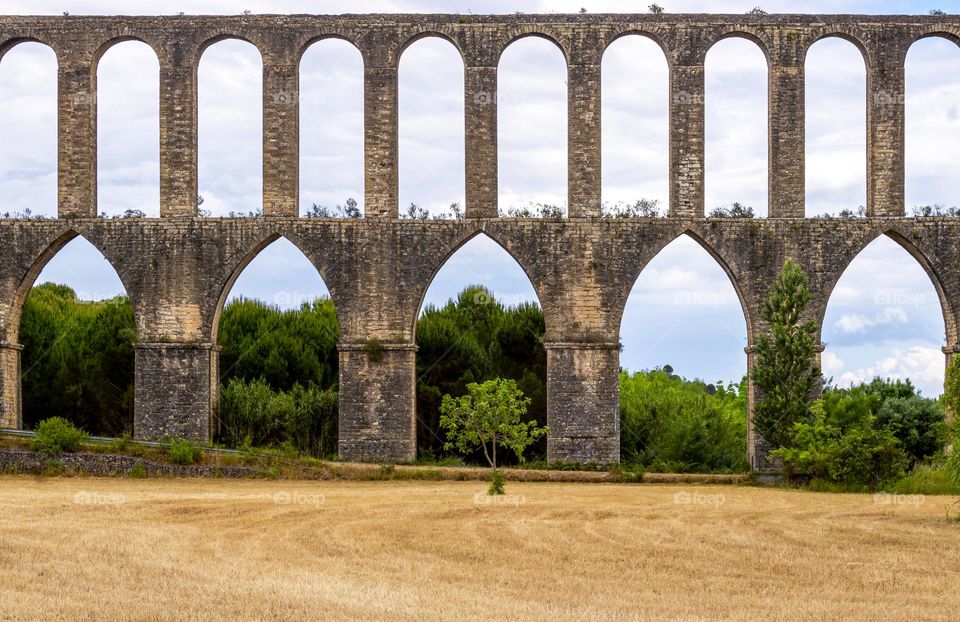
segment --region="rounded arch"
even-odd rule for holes
[[[58,124],[59,59],[56,47],[34,37],[21,37],[6,43],[0,52],[0,132],[5,146],[16,147],[5,149],[0,156],[0,194],[5,200],[0,212],[18,217],[43,215],[56,218],[58,214],[59,129]]]
[[[224,216],[248,216],[262,214],[264,178],[263,109],[263,77],[264,57],[260,49],[247,38],[223,34],[207,39],[201,47],[202,52],[197,56],[197,113],[196,117],[197,139],[197,169],[198,191],[205,201],[201,215]]]
[[[537,30],[514,37],[510,44],[501,49],[497,62],[497,203],[502,213],[512,214],[557,207],[565,216],[568,212],[569,182],[569,120],[568,65],[562,49],[556,41]]]
[[[652,31],[631,27],[615,33],[605,40],[601,53],[601,62],[608,49],[619,40],[631,36],[637,36],[650,40],[656,44],[664,54],[664,58],[668,66],[670,65],[671,55],[670,50],[662,38]]]
[[[909,53],[909,48],[919,41],[924,39],[935,38],[943,38],[951,42],[960,47],[960,29],[956,32],[937,27],[922,32],[908,44],[907,50]]]
[[[238,41],[249,44],[257,51],[262,66],[263,60],[263,52],[254,40],[238,33],[228,32],[222,32],[204,39],[197,47],[194,56],[193,64],[196,71],[205,52],[212,46],[221,42],[231,40]]]
[[[506,253],[522,271],[534,292],[538,305],[542,306],[542,296],[536,282],[532,277],[531,273],[523,263],[494,233],[477,228],[472,228],[457,237],[453,243],[432,267],[429,277],[425,280],[417,299],[417,307],[412,319],[411,334],[412,338],[416,339],[416,324],[420,314],[424,307],[428,293],[437,276],[453,256],[472,240],[483,238],[490,240]]]
[[[36,43],[44,46],[50,49],[53,53],[58,65],[60,61],[56,46],[52,43],[37,37],[29,36],[31,37],[19,37],[7,40],[0,44],[0,63],[6,54],[17,46],[24,43]]]
[[[317,44],[332,40],[345,42],[354,48],[359,55],[363,65],[366,60],[362,52],[361,48],[355,40],[345,35],[337,33],[325,33],[308,38],[297,49],[295,58],[298,70],[301,66],[304,56],[311,47]]]
[[[348,198],[356,201],[359,209],[363,210],[365,181],[364,168],[364,56],[353,41],[341,36],[322,36],[313,39],[299,51],[297,70],[299,78],[299,175],[300,215],[311,215],[312,205],[333,209],[333,205],[343,205]]]
[[[457,51],[460,56],[461,62],[465,67],[466,63],[466,56],[464,50],[462,49],[458,40],[448,34],[436,29],[429,29],[417,32],[410,36],[401,43],[398,49],[397,62],[399,68],[404,52],[411,46],[419,41],[429,38],[434,38],[441,39],[452,45]]]
[[[867,75],[866,57],[847,38],[827,34],[804,50],[804,95],[805,99],[804,130],[805,171],[804,188],[806,216],[811,217],[835,213],[841,210],[855,211],[859,205],[866,205],[867,185],[866,165],[867,159],[866,105]]]
[[[221,315],[228,299],[239,277],[264,250],[279,240],[284,240],[297,250],[304,260],[310,264],[320,280],[329,292],[335,308],[339,308],[334,294],[334,290],[323,273],[304,251],[301,245],[293,238],[278,231],[274,231],[259,239],[223,276],[219,286],[219,293],[211,324],[211,343],[217,343]]]
[[[147,45],[153,53],[159,65],[159,60],[160,54],[158,50],[159,47],[157,43],[141,36],[135,35],[123,35],[111,38],[101,44],[95,51],[93,55],[93,67],[94,73],[98,68],[99,64],[105,54],[112,48],[120,43],[131,42],[138,42]]]
[[[656,38],[628,30],[604,48],[600,63],[601,185],[601,206],[631,205],[640,199],[656,201],[661,210],[669,204],[669,130],[670,121],[669,102],[670,65],[667,57]]]
[[[97,199],[98,211],[109,216],[160,215],[160,65],[156,50],[148,43],[139,37],[120,37],[112,40],[98,55],[96,63]]]
[[[960,200],[960,193],[957,189],[956,178],[960,168],[960,161],[955,146],[960,137],[960,123],[957,118],[956,102],[960,94],[960,40],[941,32],[934,32],[912,41],[904,54],[903,65],[904,91],[903,103],[904,115],[904,186],[905,200],[908,210],[936,206],[956,206]]]
[[[843,40],[854,45],[861,55],[866,70],[869,71],[871,64],[871,60],[869,50],[860,38],[847,32],[831,30],[819,33],[807,43],[801,52],[801,61],[805,65],[809,51],[815,44],[825,39],[835,38]]]
[[[563,42],[563,38],[558,33],[532,25],[521,29],[510,34],[499,48],[495,58],[495,63],[499,67],[501,61],[504,53],[510,46],[522,39],[534,37],[545,40],[555,45],[563,57],[565,66],[569,66],[569,54],[567,49]]]
[[[737,203],[753,208],[757,217],[766,216],[769,206],[769,159],[770,63],[766,48],[758,43],[755,37],[743,36],[742,31],[732,31],[720,37],[709,46],[704,57],[704,133],[703,138],[704,160],[704,207],[706,213]]]
[[[763,55],[766,62],[768,71],[770,66],[771,59],[770,50],[772,44],[759,34],[747,30],[737,29],[733,29],[722,33],[705,46],[703,58],[704,63],[712,50],[721,42],[731,39],[742,39],[754,43],[759,49]]]
[[[464,90],[466,75],[462,55],[453,53],[456,49],[446,37],[423,36],[402,53],[398,62],[398,196],[400,213],[414,204],[433,214],[441,213],[453,203],[465,204],[466,177],[465,158],[465,107]]]

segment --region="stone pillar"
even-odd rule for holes
[[[367,65],[364,70],[365,199],[365,217],[398,217],[398,119],[397,115],[398,99],[397,86],[398,74],[396,64],[388,66]]]
[[[619,366],[619,343],[575,343],[547,342],[545,346],[547,353],[547,380],[548,458],[549,462],[594,463],[604,465],[620,462]]]
[[[703,64],[689,65],[673,64],[670,69],[670,159],[670,202],[669,213],[670,217],[699,218],[704,216],[704,127],[704,68]]]
[[[22,346],[4,341],[0,341],[0,428],[17,429],[22,428],[21,375],[20,365]]]
[[[283,58],[275,60],[265,53],[263,67],[263,215],[268,216],[297,216],[299,212],[299,67],[294,59]]]
[[[769,154],[768,175],[768,192],[769,218],[803,218],[805,214],[805,178],[804,161],[805,153],[804,68],[802,64],[792,65],[775,64],[770,67],[768,86],[768,150]]]
[[[192,54],[188,54],[177,41],[171,41],[166,48],[170,53],[160,61],[160,217],[193,216],[197,215],[198,184],[197,127],[197,76]]]
[[[497,217],[498,209],[497,76],[497,66],[465,66],[465,131],[466,197],[465,214],[466,218]]]
[[[905,215],[904,129],[905,105],[904,67],[900,61],[892,59],[876,59],[868,71],[867,88],[867,215],[881,217],[897,217]]]
[[[960,356],[960,344],[954,344],[952,345],[948,345],[942,348],[945,355],[945,380],[947,380],[951,365],[955,357]],[[954,421],[958,413],[953,412],[948,409],[945,413],[948,422]]]
[[[210,442],[215,429],[215,415],[218,402],[218,349],[209,343],[140,343],[135,346],[135,382],[134,433],[136,439],[152,439],[168,437],[180,437],[202,442]]]
[[[90,59],[83,55],[75,60],[68,55],[59,59],[58,83],[58,214],[60,218],[97,216],[96,76]]]
[[[599,60],[593,64],[571,64],[568,69],[568,213],[570,217],[599,217],[601,212],[601,74]]]
[[[339,456],[343,461],[391,462],[413,461],[416,457],[415,387],[416,383],[416,345],[412,343],[391,343],[361,342],[339,344]]]

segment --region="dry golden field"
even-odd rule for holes
[[[733,486],[509,483],[505,504],[490,505],[479,482],[309,482],[246,480],[43,478],[0,476],[0,620],[277,620],[300,619],[481,620],[625,619],[680,620],[960,620],[960,524],[946,521],[943,510],[953,499],[824,494]]]

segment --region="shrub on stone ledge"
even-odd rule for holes
[[[76,451],[86,434],[63,417],[53,417],[41,421],[38,426],[32,442],[33,449],[53,456]]]

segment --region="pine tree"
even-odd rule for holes
[[[807,276],[798,265],[788,258],[777,278],[772,292],[764,302],[760,315],[769,328],[769,333],[760,336],[757,341],[752,373],[758,397],[754,414],[755,430],[774,447],[789,446],[794,424],[809,418],[810,405],[821,384],[821,370],[814,365],[816,325],[813,321],[803,322],[802,317],[810,298]]]

